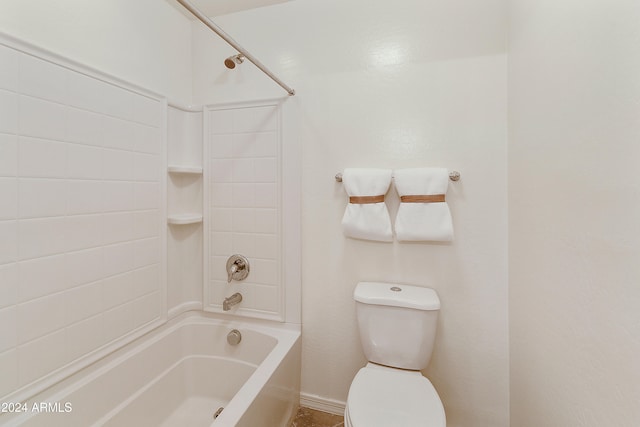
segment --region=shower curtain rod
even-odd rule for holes
[[[295,90],[290,87],[283,82],[270,71],[259,61],[234,40],[210,19],[186,0],[175,0],[190,12],[204,24],[240,53],[280,86],[287,91],[290,96],[295,95]]]

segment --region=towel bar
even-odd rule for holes
[[[459,180],[461,176],[459,172],[457,171],[453,171],[449,172],[449,177],[451,181],[455,181],[454,182]],[[342,173],[337,173],[335,176],[336,183],[337,182],[342,182]]]

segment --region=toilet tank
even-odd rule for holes
[[[425,368],[430,360],[435,340],[437,316],[441,304],[435,291],[429,288],[399,284],[372,282],[360,282],[356,287],[354,295],[360,338],[365,355],[369,361],[383,365],[410,370],[420,370]]]

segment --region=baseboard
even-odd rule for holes
[[[336,400],[322,397],[316,395],[300,392],[300,405],[304,407],[329,413],[337,415],[343,415],[344,413],[346,402]]]

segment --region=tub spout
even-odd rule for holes
[[[240,293],[236,293],[231,296],[226,298],[223,302],[223,311],[228,311],[230,310],[232,306],[239,304],[242,300],[242,296]]]

